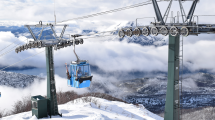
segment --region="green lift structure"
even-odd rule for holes
[[[181,92],[182,90],[182,80],[180,84],[179,78],[180,68],[179,63],[180,65],[180,36],[196,35],[204,33],[215,33],[215,24],[199,24],[198,17],[200,16],[195,15],[194,17],[194,13],[198,0],[174,0],[179,2],[180,11],[174,18],[173,13],[170,19],[170,23],[167,23],[167,21],[173,0],[164,0],[169,2],[169,4],[164,15],[162,16],[158,5],[156,0],[152,0],[153,6],[155,11],[156,17],[155,21],[149,25],[145,26],[136,26],[136,28],[125,28],[121,29],[118,33],[119,37],[123,37],[126,35],[131,37],[133,35],[139,36],[142,35],[147,36],[150,34],[156,36],[159,34],[165,35],[163,36],[169,35],[168,60],[168,80],[166,97],[165,110],[164,120],[180,120],[180,107],[181,109],[180,100],[180,95],[179,90],[181,85]],[[63,116],[58,111],[56,92],[54,73],[53,50],[53,45],[56,51],[59,48],[72,45],[72,41],[69,41],[62,38],[67,25],[59,25],[64,27],[60,36],[60,37],[57,36],[52,26],[57,26],[51,24],[43,25],[41,21],[36,25],[25,25],[29,30],[34,40],[28,44],[18,47],[16,50],[17,53],[29,48],[36,48],[46,47],[46,59],[47,75],[47,113],[50,117],[53,115],[58,115]],[[40,109],[40,105],[39,103],[46,104],[43,100],[45,99],[40,96],[33,96],[32,99],[32,113],[34,109],[35,114],[39,114],[36,109]],[[53,32],[55,39],[51,40],[40,40],[41,35],[44,27],[50,27]],[[183,8],[182,1],[191,1],[193,2],[187,16],[185,13]],[[38,27],[42,27],[42,30],[38,38],[36,38],[31,29],[30,26]],[[179,23],[179,18],[181,18],[183,22]],[[197,22],[193,20],[196,16]],[[41,109],[46,109],[44,106]]]
[[[56,88],[55,83],[56,85],[54,74],[55,76],[54,69],[54,63],[53,46],[57,49],[62,46],[71,46],[72,44],[73,43],[69,40],[63,38],[63,35],[67,25],[58,25],[48,24],[46,25],[42,24],[42,21],[40,21],[39,24],[35,25],[26,25],[24,26],[28,28],[34,41],[28,41],[30,42],[22,46],[16,48],[16,50],[15,50],[17,53],[28,49],[35,48],[40,48],[45,47],[46,60],[47,80],[47,97],[45,98],[39,95],[37,96],[32,96],[31,101],[32,99],[32,116],[35,115],[38,119],[40,118],[47,117],[49,114],[50,118],[51,116],[60,115],[62,118],[62,113],[61,115],[58,111],[58,105],[57,101]],[[44,28],[47,28],[45,27],[50,27],[52,31],[54,36],[51,36],[48,40],[47,38],[46,40],[47,36],[44,36],[45,39],[41,40],[40,39],[42,35]],[[64,27],[61,33],[60,37],[57,36],[54,29],[54,26],[64,26]],[[34,33],[31,29],[31,27],[33,27],[42,28],[40,33],[37,38]]]
[[[203,33],[210,34],[214,34],[215,32],[215,24],[199,24],[199,16],[194,14],[195,9],[197,4],[199,0],[165,0],[165,1],[169,1],[169,4],[164,14],[162,18],[162,16],[159,7],[157,3],[157,0],[151,0],[153,5],[156,17],[154,21],[149,25],[143,26],[138,26],[137,24],[137,20],[140,19],[145,19],[143,18],[137,18],[136,21],[136,27],[134,28],[129,27],[127,28],[122,28],[118,33],[119,37],[123,38],[125,35],[131,37],[132,35],[136,35],[137,37],[141,35],[147,36],[150,34],[154,36],[156,36],[159,34],[165,36],[169,35],[168,56],[168,75],[167,80],[168,78],[166,97],[164,120],[179,120],[181,119],[180,115],[183,113],[179,111],[182,107],[180,103],[182,99],[182,77],[179,78],[179,73],[183,74],[183,39],[181,42],[180,37],[181,36],[187,37],[189,35],[193,35],[198,36],[198,35]],[[173,16],[173,11],[170,18],[169,15],[172,4],[173,1],[178,1],[180,10],[181,11],[177,13],[177,16]],[[187,15],[186,16],[182,3],[186,1],[192,1],[192,4],[190,9]],[[169,23],[167,23],[167,18],[171,19]],[[213,16],[211,15],[200,15],[203,16]],[[181,21],[183,22],[179,22],[179,19],[183,20]],[[152,18],[150,17],[144,17],[147,18]],[[182,50],[179,48],[182,47]],[[179,54],[182,52],[182,55]],[[196,17],[196,22],[195,20]]]

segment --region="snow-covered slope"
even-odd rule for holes
[[[67,119],[80,120],[132,120],[163,120],[163,118],[154,114],[147,110],[142,105],[138,106],[138,107],[134,105],[116,101],[109,101],[104,99],[93,97],[83,97],[59,106],[59,112],[63,115],[62,117],[58,116],[52,116],[52,120],[62,120]],[[22,113],[5,117],[1,119],[0,120],[23,120],[23,119],[27,120],[27,119],[31,120],[35,120],[37,119],[34,115],[33,117],[31,111],[23,113]],[[44,118],[41,119],[51,119],[48,117]]]
[[[31,75],[27,75],[18,73],[10,72],[0,71],[0,86],[2,85],[9,86],[15,88],[24,88],[31,85],[31,83],[32,83],[36,80],[44,80],[46,79],[37,76]]]

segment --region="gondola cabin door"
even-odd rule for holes
[[[69,79],[68,80],[68,85],[72,87],[78,88],[82,88],[89,87],[92,79],[90,68],[90,67],[89,63],[85,62],[81,62],[77,64],[76,62],[72,62],[70,65],[70,74],[71,78]]]

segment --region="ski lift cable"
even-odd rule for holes
[[[16,43],[14,42],[18,40],[17,38],[13,43],[10,44],[4,48],[0,50],[0,52],[7,48],[13,44],[14,44]]]
[[[15,50],[15,46],[16,47],[22,43],[24,41],[20,41],[22,42],[19,42],[19,44],[17,44],[14,46],[12,46],[14,47],[9,50],[1,54],[0,57],[1,57],[9,53],[14,50]],[[27,39],[26,38],[26,40],[27,40]]]
[[[0,52],[1,52],[13,44],[15,44],[15,43],[18,39],[15,40],[15,41],[4,48],[0,50]],[[26,32],[25,34],[27,34]]]
[[[15,50],[15,46],[16,47],[22,43],[23,41],[22,41],[20,42],[14,46],[9,50],[1,54],[0,57],[1,57],[7,54],[8,53],[9,53],[14,50]],[[1,50],[0,51],[0,52],[7,48],[13,44],[15,44],[15,42],[14,42],[10,44]],[[37,32],[36,33],[36,34],[40,32],[41,32],[41,30]],[[24,42],[27,40],[28,40],[28,38],[24,40]],[[17,38],[16,42],[18,40]],[[25,34],[27,34],[26,32]]]
[[[149,0],[146,2],[140,3],[133,5],[120,8],[107,11],[103,12],[90,15],[80,17],[67,20],[66,20],[59,22],[56,23],[68,22],[67,21],[82,19],[88,18],[92,17],[106,14],[120,11],[133,8],[142,6],[150,4],[153,4],[148,2],[150,2],[150,0]],[[7,68],[17,64],[25,60],[37,55],[38,54],[39,54],[45,51],[46,50],[42,51],[26,58],[20,61],[6,67],[0,70],[1,71]],[[104,36],[89,37],[88,37],[84,39],[95,38],[100,37],[113,36],[111,35],[102,35]],[[92,34],[87,34],[90,35],[99,34],[103,33],[112,32],[114,31],[105,31],[105,32],[96,33]],[[4,54],[0,55],[0,57],[7,54],[12,51],[12,50]],[[156,1],[159,2],[161,1]],[[36,27],[33,29],[34,30]],[[115,31],[117,30],[113,30]],[[87,36],[86,34],[85,36]]]
[[[13,64],[6,67],[0,70],[1,71],[7,68],[15,65],[23,61],[35,56],[45,51],[45,50],[42,51],[37,53],[26,58]]]
[[[111,31],[106,31],[95,33],[91,33],[80,36],[80,37],[93,35],[105,33],[112,32],[116,32],[118,30],[113,30]]]
[[[136,4],[129,6],[124,7],[111,10],[103,12],[93,14],[80,17],[70,19],[61,21],[56,23],[56,24],[69,21],[75,20],[88,18],[92,17],[106,14],[120,11],[133,8],[142,6],[150,4],[152,4],[150,1],[152,0],[148,0],[148,1]],[[162,0],[158,1],[156,2],[161,2]]]
[[[103,36],[98,36],[90,37],[82,38],[85,39],[96,38],[101,37],[112,36],[114,35],[101,35]]]

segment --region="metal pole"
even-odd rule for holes
[[[180,36],[178,35],[174,37],[174,36],[169,35],[169,43],[168,60],[168,78],[167,89],[166,98],[165,111],[164,120],[180,120],[179,109],[180,111],[179,107],[180,103],[179,102],[179,54]]]
[[[58,112],[58,107],[57,103],[56,90],[55,84],[54,71],[54,67],[53,54],[53,50],[52,46],[50,46],[45,48],[46,52],[46,60],[47,76],[47,98],[48,102],[47,111],[48,114],[51,118],[51,115],[59,115],[62,116],[62,114],[60,115]]]

